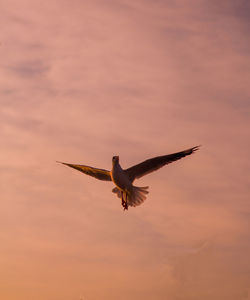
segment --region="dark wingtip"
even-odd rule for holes
[[[193,147],[189,149],[188,149],[185,151],[186,155],[189,155],[197,151],[197,149],[198,151],[201,146],[202,145],[200,145]]]
[[[56,161],[56,163],[65,164],[63,165],[68,165],[68,164],[60,161]]]
[[[191,147],[192,152],[194,152],[198,150],[199,150],[199,148],[203,145],[200,145],[196,146],[192,148]]]

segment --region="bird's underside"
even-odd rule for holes
[[[59,162],[95,178],[100,180],[107,181],[113,181],[116,186],[112,191],[117,194],[118,198],[121,198],[123,207],[126,211],[129,206],[137,206],[141,204],[146,199],[147,189],[149,187],[135,187],[133,184],[134,180],[142,177],[150,173],[155,171],[168,164],[178,160],[193,153],[198,150],[200,146],[196,146],[183,151],[161,156],[158,156],[144,161],[127,169],[122,169],[119,163],[119,156],[114,156],[112,161],[113,165],[112,170],[110,171],[103,169],[96,168],[84,165]]]

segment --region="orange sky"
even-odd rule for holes
[[[249,178],[250,123],[249,50],[250,6],[247,1],[183,0],[83,0],[57,0],[51,1],[29,0],[3,0],[1,4],[0,87],[0,187],[1,191],[0,214],[0,298],[6,300],[135,300],[139,299],[150,300],[245,300],[250,299]],[[141,186],[150,185],[150,192],[146,202],[139,207],[123,211],[119,200],[111,191],[113,183],[102,182],[55,163],[58,160],[110,169],[112,155],[119,155],[121,165],[125,168],[148,158],[186,149],[202,143],[201,151],[143,178],[134,184]]]

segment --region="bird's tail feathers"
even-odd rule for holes
[[[133,186],[131,192],[127,194],[127,202],[128,206],[137,206],[143,203],[146,199],[146,194],[150,193],[147,191],[148,187],[149,186],[143,187],[139,187]],[[112,190],[112,192],[117,194],[118,198],[122,198],[122,191],[116,187]]]
[[[143,203],[146,199],[146,194],[150,193],[147,191],[148,187],[149,186],[143,187],[139,187],[133,186],[133,187],[132,191],[130,195],[128,195],[128,199],[127,199],[129,207],[130,206],[137,206]]]

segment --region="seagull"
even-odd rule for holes
[[[128,210],[128,206],[134,207],[140,205],[145,201],[146,197],[148,186],[142,187],[134,186],[133,184],[134,180],[139,178],[159,169],[164,166],[168,164],[178,160],[191,154],[198,150],[200,146],[196,146],[186,150],[166,155],[160,156],[155,157],[144,161],[127,169],[122,168],[119,162],[119,156],[113,156],[112,161],[112,167],[111,171],[106,170],[92,167],[85,165],[74,164],[57,161],[57,162],[67,166],[75,169],[88,175],[100,180],[107,181],[111,181],[115,184],[115,188],[112,189],[112,192],[116,194],[119,199],[120,197],[122,206],[124,210]]]

